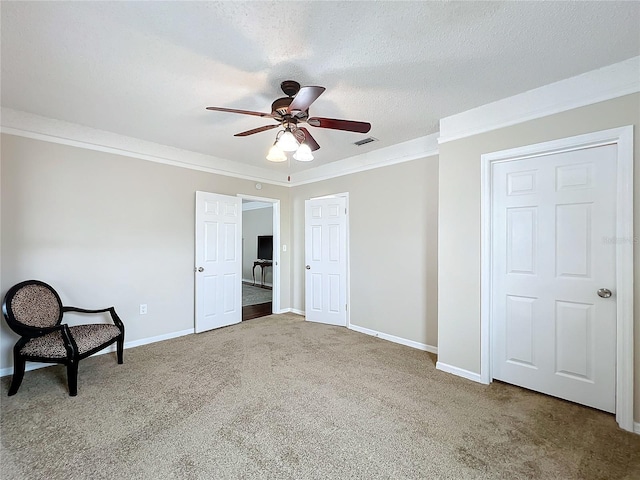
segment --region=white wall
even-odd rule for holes
[[[466,138],[440,144],[439,203],[439,274],[438,278],[439,336],[438,341],[440,362],[475,373],[480,372],[480,155],[487,153],[628,125],[634,125],[634,225],[640,225],[640,94],[633,94]],[[635,292],[634,296],[635,354],[635,421],[640,420],[640,252],[636,241],[634,271]]]
[[[292,298],[294,308],[304,310],[304,280],[305,276],[304,241],[304,201],[309,198],[345,192],[349,192],[349,214],[351,290],[350,317],[352,324],[429,346],[437,346],[437,240],[438,156],[425,158],[292,188],[291,194],[292,220]]]
[[[194,223],[196,190],[232,195],[255,194],[255,182],[160,164],[132,158],[3,134],[1,149],[1,233],[2,281],[0,288],[2,297],[14,283],[30,278],[41,279],[55,287],[65,304],[91,308],[97,308],[114,305],[125,324],[127,342],[194,329]],[[287,188],[265,184],[259,195],[281,200],[281,235],[283,243],[289,243],[289,192]],[[11,349],[17,338],[3,320],[0,332],[0,369],[12,366]],[[290,307],[290,286],[289,253],[281,254],[281,308]],[[148,315],[139,315],[140,303],[148,304]]]
[[[253,280],[252,272],[254,263],[257,258],[257,237],[264,235],[273,235],[273,206],[269,207],[243,211],[243,279],[249,281]],[[271,286],[273,279],[273,268],[265,268],[265,284]],[[260,282],[261,276],[261,267],[255,268],[256,283]]]

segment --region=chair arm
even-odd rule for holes
[[[78,355],[78,348],[76,343],[72,336],[68,326],[69,325],[63,324],[60,325],[62,331],[63,343],[69,359],[76,359]]]
[[[58,330],[63,330],[65,326],[60,324],[52,327],[33,327],[22,324],[15,327],[18,334],[22,337],[30,338],[34,338],[39,337]]]
[[[71,311],[71,312],[88,313],[103,313],[109,311],[109,309],[114,307],[93,310],[70,306],[63,306],[63,313]]]
[[[114,307],[110,307],[102,309],[93,310],[85,309],[77,307],[69,306],[63,306],[62,313],[67,312],[90,313],[90,314],[97,313],[102,313],[109,312],[112,320],[114,324],[122,331],[124,331],[124,327],[123,323],[117,314]]]
[[[60,324],[56,326],[47,328],[27,327],[22,327],[20,333],[21,337],[15,345],[14,348],[14,352],[19,352],[31,339],[40,337],[56,331],[60,331],[62,336],[63,344],[67,354],[67,358],[72,361],[78,357],[78,347],[70,332],[68,325],[64,324]]]

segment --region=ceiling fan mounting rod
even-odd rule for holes
[[[301,86],[298,82],[291,80],[286,80],[281,83],[281,88],[282,90],[287,96],[292,97],[296,95],[299,91],[301,87]]]
[[[285,128],[290,128],[294,129],[297,128],[298,119],[292,116],[287,114],[287,115],[283,116],[282,125]]]

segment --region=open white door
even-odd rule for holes
[[[196,195],[195,270],[195,329],[196,333],[241,322],[242,316],[241,282],[242,266],[241,249],[242,235],[241,198],[198,191]]]
[[[609,412],[615,412],[616,380],[616,145],[603,145],[538,157],[497,163],[493,167],[492,229],[493,287],[493,378]]]
[[[306,320],[334,325],[347,326],[347,250],[346,219],[346,198],[339,196],[327,198],[313,199],[305,201],[305,258],[306,262],[305,287],[305,310]]]

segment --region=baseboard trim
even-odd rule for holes
[[[634,422],[634,427],[633,432],[639,435],[640,435],[640,422]]]
[[[305,312],[304,311],[292,308],[283,308],[285,309],[280,309],[280,310],[276,312],[275,311],[272,313],[277,314],[281,314],[292,313],[304,316],[305,314]]]
[[[26,363],[25,371],[29,371],[56,365],[52,363],[30,362]],[[0,377],[8,376],[13,374],[13,366],[7,367],[0,369]]]
[[[127,342],[124,345],[124,349],[134,348],[140,346],[192,334],[194,333],[194,329],[188,329],[161,335]],[[25,371],[30,371],[55,365],[57,365],[52,363],[27,362]],[[116,345],[112,345],[96,353],[91,356],[96,356],[114,352],[116,351]],[[0,377],[2,377],[13,374],[13,366],[0,369]]]
[[[195,333],[195,329],[192,328],[184,330],[167,334],[136,340],[129,342],[125,342],[124,348],[127,349],[171,339],[180,337]],[[115,345],[113,345],[101,352],[107,353],[110,351],[114,353],[116,349]]]
[[[246,285],[254,286],[253,284],[253,280],[251,279],[244,279],[243,277],[242,282],[244,284],[248,284]],[[265,282],[264,285],[270,287],[270,289],[273,289],[273,287],[272,283]],[[259,279],[256,279],[256,283],[255,286],[257,287],[261,287]]]
[[[436,369],[441,371],[459,376],[478,383],[483,383],[480,374],[463,369],[440,362],[436,362]]]
[[[355,331],[389,341],[432,353],[437,354],[437,347],[414,341],[377,331],[363,327],[351,324],[348,328]]]

